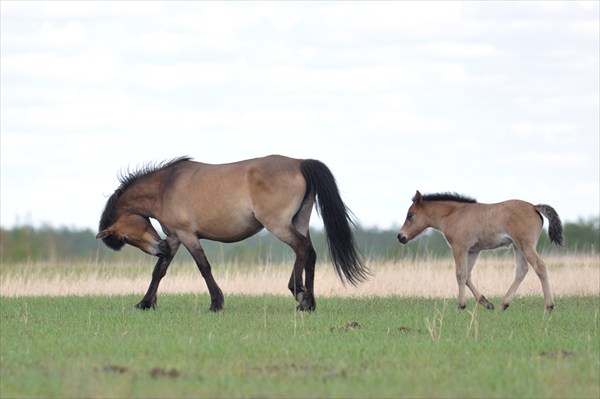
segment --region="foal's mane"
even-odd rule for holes
[[[99,231],[101,231],[113,224],[116,217],[117,203],[120,196],[128,188],[137,181],[144,177],[182,162],[191,160],[191,157],[187,156],[184,156],[166,160],[157,163],[153,162],[147,163],[138,168],[131,173],[128,168],[125,173],[119,171],[118,179],[121,184],[110,197],[107,202],[99,223]],[[109,245],[108,242],[104,241]]]
[[[470,197],[456,193],[450,192],[442,192],[444,193],[425,194],[421,197],[423,201],[449,201],[465,203],[475,203],[477,202],[475,198]],[[413,196],[413,202],[415,199]]]

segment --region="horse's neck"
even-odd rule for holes
[[[145,216],[156,217],[160,207],[160,197],[161,191],[160,189],[161,183],[160,179],[152,179],[154,180],[140,182],[129,188],[123,196],[127,206],[131,208],[137,209]]]

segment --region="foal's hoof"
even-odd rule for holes
[[[554,308],[554,304],[550,304],[552,305],[547,305],[545,309],[546,314],[547,313],[551,313]]]
[[[494,310],[494,305],[490,302],[482,295],[479,299],[478,302],[482,305],[486,307],[486,309],[490,310]]]

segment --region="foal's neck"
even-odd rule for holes
[[[456,210],[466,204],[452,201],[433,201],[427,203],[427,212],[429,216],[430,222],[430,227],[431,227],[444,233],[447,228],[447,226],[452,215]]]

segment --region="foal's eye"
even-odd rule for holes
[[[413,221],[412,220],[414,214],[412,212],[408,212],[407,215],[406,219],[409,221]]]

